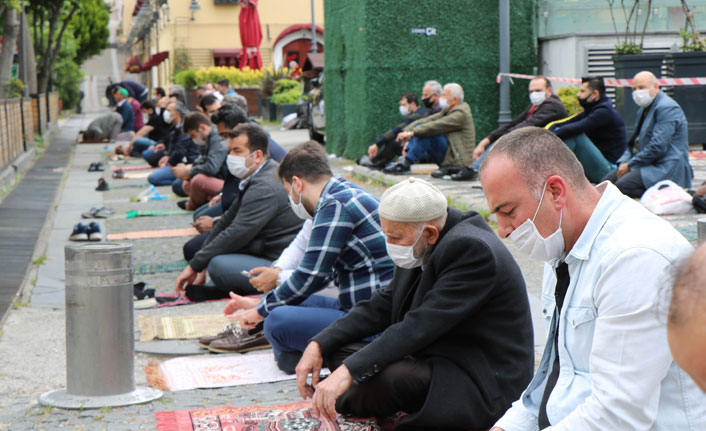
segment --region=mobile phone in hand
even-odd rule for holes
[[[241,270],[241,275],[242,275],[248,279],[249,279],[253,278],[253,275],[248,271],[247,270],[243,270],[242,272]]]

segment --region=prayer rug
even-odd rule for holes
[[[123,189],[136,188],[142,188],[149,187],[150,184],[146,183],[142,183],[140,184],[126,184],[114,186],[110,186],[111,190]]]
[[[193,410],[162,411],[155,413],[158,431],[187,431],[204,430],[223,431],[227,430],[236,431],[339,431],[384,431],[393,429],[395,421],[391,420],[382,425],[372,418],[364,419],[337,417],[335,423],[314,417],[309,400],[292,403],[269,406],[244,406],[240,407],[228,406],[217,408]]]
[[[140,231],[120,233],[112,234],[108,234],[108,240],[144,239],[155,238],[179,237],[184,236],[194,236],[200,234],[195,228],[191,227],[192,228],[182,228],[174,229],[156,230]]]
[[[147,376],[147,380],[151,386],[164,390],[177,391],[204,388],[216,388],[265,383],[294,379],[295,375],[287,375],[277,367],[273,354],[270,350],[263,352],[250,352],[245,354],[201,356],[197,357],[180,357],[168,360],[160,364],[153,362],[144,369]]]
[[[154,167],[149,165],[140,165],[138,166],[125,166],[117,167],[113,168],[113,172],[115,172],[119,170],[126,171],[130,171],[149,170],[154,169]]]
[[[155,210],[131,210],[126,213],[126,219],[141,217],[169,216],[180,215],[192,215],[194,212],[178,209],[159,209]]]
[[[696,242],[698,239],[698,234],[697,225],[690,225],[676,226],[676,228],[688,241],[692,242]]]
[[[699,160],[706,159],[706,151],[689,151],[689,158],[693,160]]]
[[[226,324],[231,322],[222,314],[197,315],[183,316],[139,316],[138,325],[141,334],[140,341],[144,342],[159,339],[165,340],[170,339],[195,339],[205,336],[214,335],[220,332]]]
[[[178,272],[182,271],[189,264],[183,259],[172,262],[162,263],[152,263],[142,264],[133,268],[133,273],[137,275],[161,273]]]

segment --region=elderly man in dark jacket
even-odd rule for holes
[[[187,284],[203,285],[206,268],[215,288],[201,286],[188,296],[193,300],[227,298],[230,292],[247,295],[258,293],[241,273],[259,266],[269,266],[292,241],[304,222],[291,211],[287,194],[282,184],[274,177],[278,164],[269,158],[267,133],[260,126],[252,124],[242,124],[235,129],[229,143],[230,150],[228,168],[234,176],[242,179],[239,184],[240,194],[214,227],[201,248],[190,260],[188,265],[177,279],[176,286],[177,293],[183,293]]]
[[[463,213],[447,206],[446,199],[438,189],[419,179],[411,178],[388,189],[382,196],[379,211],[383,231],[386,235],[388,252],[398,267],[390,285],[376,292],[371,299],[360,303],[311,340],[297,367],[297,383],[302,397],[312,397],[314,412],[332,420],[338,413],[366,417],[385,417],[400,411],[408,413],[397,425],[397,429],[444,429],[475,430],[488,429],[520,393],[532,376],[534,359],[532,326],[525,284],[517,263],[480,215],[474,212]],[[324,364],[333,372],[326,380],[319,381],[319,372]],[[308,374],[312,374],[312,385],[307,384]]]
[[[502,136],[516,129],[531,126],[542,127],[554,121],[567,117],[568,113],[560,99],[554,94],[550,81],[541,74],[531,79],[529,83],[530,105],[519,115],[509,122],[496,129],[478,143],[473,154],[474,163],[455,174],[450,175],[450,179],[457,181],[467,181],[476,179],[480,165],[490,147]]]

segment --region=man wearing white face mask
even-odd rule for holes
[[[373,196],[342,178],[333,175],[327,157],[320,144],[310,141],[289,151],[278,170],[278,174],[288,192],[292,209],[301,219],[312,219],[312,231],[305,253],[296,269],[286,281],[258,299],[231,295],[232,299],[223,312],[229,315],[240,309],[246,310],[234,316],[244,328],[252,328],[264,321],[265,334],[273,348],[278,367],[291,375],[310,338],[343,315],[358,302],[369,299],[375,290],[385,287],[392,279],[394,266],[387,254],[384,238],[378,220],[378,201]],[[337,299],[315,294],[328,286],[332,280],[339,290]]]
[[[457,172],[463,167],[468,165],[472,162],[473,152],[475,145],[475,128],[470,106],[464,100],[464,93],[462,87],[455,83],[450,83],[443,86],[442,97],[439,101],[442,111],[415,121],[408,125],[397,136],[397,140],[405,145],[403,156],[397,164],[384,168],[383,172],[393,174],[406,174],[411,172],[411,164],[425,162],[432,162],[437,164],[441,167],[432,176],[439,177]]]
[[[240,194],[215,225],[199,250],[191,259],[176,281],[176,291],[180,294],[185,293],[192,300],[227,298],[230,291],[247,296],[258,293],[241,273],[260,266],[267,266],[278,257],[294,238],[302,226],[302,221],[291,210],[285,189],[274,176],[278,164],[269,158],[267,133],[260,126],[252,124],[242,124],[233,130],[229,143],[230,152],[226,161],[229,172],[241,179],[239,184]],[[214,286],[203,286],[207,269]]]
[[[593,187],[585,177],[582,166],[572,151],[556,136],[544,129],[530,127],[514,131],[500,139],[481,165],[480,178],[490,208],[497,216],[498,234],[511,240],[521,252],[546,262],[542,287],[543,312],[548,329],[546,348],[534,378],[522,395],[490,431],[689,430],[706,430],[706,397],[674,362],[667,343],[666,322],[658,317],[659,291],[668,280],[670,269],[691,247],[679,232],[638,203],[628,198],[609,182]]]
[[[550,81],[541,74],[531,79],[528,86],[530,104],[522,113],[509,122],[497,128],[479,142],[473,153],[474,162],[457,173],[451,175],[450,178],[455,181],[468,181],[476,179],[479,167],[487,152],[497,139],[513,130],[529,126],[543,127],[551,122],[568,116],[566,109],[560,99],[554,94]]]
[[[376,292],[370,300],[357,305],[346,315],[312,338],[297,367],[297,384],[302,397],[312,397],[314,412],[332,419],[337,413],[365,417],[385,417],[403,411],[409,414],[396,426],[406,429],[487,429],[521,392],[531,378],[533,367],[533,339],[528,300],[522,275],[515,260],[479,214],[448,208],[446,197],[432,185],[422,180],[410,178],[388,189],[381,198],[380,217],[388,252],[397,266],[394,279],[389,286]],[[319,371],[324,364],[333,372],[326,380],[319,381]],[[307,382],[309,373],[313,376],[311,386]],[[379,333],[374,340],[365,339]]]
[[[628,141],[628,148],[634,155],[626,162],[620,163],[617,169],[609,173],[604,179],[612,182],[625,194],[634,198],[640,198],[647,188],[663,180],[671,180],[684,188],[690,188],[693,174],[688,155],[688,135],[686,118],[680,106],[667,95],[660,91],[657,79],[651,72],[643,71],[634,76],[632,84],[634,101],[639,106],[634,133]]]

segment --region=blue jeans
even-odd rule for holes
[[[485,158],[494,143],[494,142],[489,144],[482,155],[472,163],[469,167],[479,173],[479,169],[482,162]]]
[[[172,172],[170,166],[163,166],[165,167],[155,169],[148,177],[148,182],[155,186],[165,186],[172,185],[177,179]]]
[[[410,141],[407,148],[407,153],[405,157],[413,163],[424,162],[432,162],[441,165],[446,154],[449,144],[447,138],[443,135],[436,135],[433,136],[422,138],[413,137]]]
[[[316,295],[312,295],[296,306],[280,306],[273,309],[266,318],[264,322],[264,328],[265,336],[271,345],[276,356],[284,352],[303,352],[308,344],[310,339],[346,313],[339,308],[338,299]]]
[[[135,157],[143,156],[143,152],[147,150],[150,146],[154,146],[158,143],[146,137],[140,137],[135,140],[133,144],[130,156]]]
[[[193,220],[196,221],[200,216],[218,217],[223,215],[222,204],[219,202],[211,207],[207,206],[210,205],[207,203],[196,209],[193,214]]]
[[[172,191],[177,195],[181,197],[188,197],[188,195],[183,189],[183,180],[179,179],[177,179],[171,184],[172,186]]]

